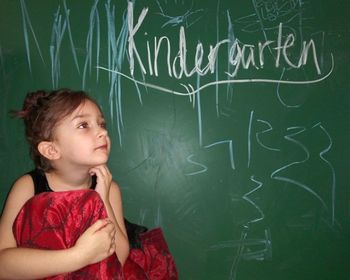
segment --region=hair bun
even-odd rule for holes
[[[37,91],[28,93],[24,101],[23,105],[22,110],[14,112],[14,115],[23,119],[25,119],[42,104],[43,99],[47,97],[48,93],[44,90],[41,90]]]

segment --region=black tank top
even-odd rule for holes
[[[46,176],[44,172],[38,169],[35,169],[28,173],[32,178],[34,185],[34,193],[35,195],[39,194],[43,192],[53,192],[48,183]],[[90,189],[95,189],[96,185],[96,175],[92,176],[92,181]]]

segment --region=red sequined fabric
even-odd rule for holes
[[[132,249],[130,252],[129,257],[123,267],[125,280],[144,280],[148,279],[157,280],[178,280],[178,275],[173,257],[170,253],[162,232],[161,228],[157,228],[141,234],[140,236],[142,247],[142,249]]]
[[[78,191],[55,192],[47,192],[41,193],[33,197],[25,203],[15,220],[13,227],[13,231],[18,247],[36,248],[53,250],[69,248],[73,246],[81,234],[90,226],[99,219],[107,218],[107,213],[105,207],[97,192],[90,190],[76,190]],[[162,232],[160,228],[156,228],[140,235],[142,249],[132,249],[126,262],[122,268],[115,254],[98,263],[87,266],[75,272],[44,278],[50,280],[55,280],[72,279],[77,280],[81,279],[88,280],[96,279],[101,280],[121,279],[130,280],[141,280],[145,279],[158,280],[174,280],[178,279],[175,263],[170,253]]]
[[[90,190],[78,190],[76,191],[54,192],[45,192],[35,196],[28,200],[20,211],[14,222],[13,229],[14,234],[18,247],[49,249],[64,249],[72,247],[83,232],[91,225],[99,219],[106,218],[107,214],[104,205],[97,192]],[[52,280],[71,279],[99,279],[103,280],[112,279],[123,279],[122,276],[121,266],[115,254],[98,263],[87,266],[75,272],[44,278]]]

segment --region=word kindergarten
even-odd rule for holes
[[[176,45],[168,36],[155,36],[149,40],[135,40],[141,35],[140,30],[148,13],[148,8],[143,8],[136,21],[134,17],[134,2],[128,2],[127,22],[128,34],[128,43],[127,48],[129,60],[129,75],[112,69],[99,68],[118,74],[137,83],[166,92],[182,95],[192,95],[205,87],[217,84],[242,83],[256,82],[294,84],[307,84],[320,82],[325,79],[332,73],[334,66],[333,57],[330,53],[331,68],[327,73],[322,73],[319,61],[320,57],[317,51],[317,47],[313,39],[297,43],[295,33],[284,34],[283,23],[278,24],[275,40],[268,40],[255,44],[244,44],[237,38],[233,40],[231,36],[205,48],[202,42],[198,41],[195,47],[195,51],[191,51],[194,57],[189,57],[187,50],[186,33],[184,26],[180,26]],[[216,80],[196,89],[191,86],[191,92],[186,86],[187,92],[178,92],[158,85],[148,84],[135,78],[135,73],[140,73],[144,78],[147,74],[156,78],[161,74],[178,80],[195,76],[203,76],[215,74]],[[300,69],[307,65],[314,73],[315,79],[307,80],[293,80],[287,79],[283,80],[279,77],[238,79],[237,75],[242,69],[246,70],[251,68],[263,71],[266,59],[273,63],[267,67],[279,69],[281,73],[286,69]],[[218,73],[218,55],[221,49],[223,54],[227,55],[227,69],[222,73]],[[159,61],[162,65],[166,64],[166,70],[158,71]],[[225,80],[218,80],[218,74],[226,76]],[[135,43],[142,42],[142,46]]]

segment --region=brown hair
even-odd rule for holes
[[[13,112],[15,116],[23,119],[25,126],[25,135],[30,147],[30,155],[36,167],[44,171],[48,171],[52,169],[52,167],[49,160],[42,156],[38,149],[38,144],[43,141],[52,141],[54,136],[54,131],[59,122],[66,117],[87,100],[91,101],[99,107],[97,103],[83,91],[73,91],[69,89],[60,89],[53,91],[46,91],[42,90],[28,93],[24,101],[22,110]]]

